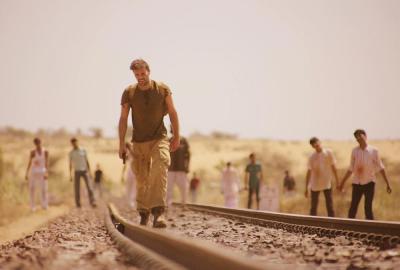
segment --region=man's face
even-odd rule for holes
[[[36,147],[40,147],[41,145],[41,141],[35,141],[34,143]]]
[[[356,139],[359,144],[362,145],[360,144],[365,144],[367,139],[366,135],[362,134],[359,134],[355,136]]]
[[[250,156],[250,161],[253,163],[255,163],[255,158],[256,160],[255,155],[251,155],[253,156]]]
[[[312,144],[312,146],[315,150],[319,152],[320,150],[321,152],[322,147],[321,146],[321,142],[320,141],[316,141],[316,142]]]
[[[72,141],[71,143],[74,148],[77,148],[78,146],[78,142],[76,141]]]
[[[148,84],[150,80],[149,78],[150,72],[144,67],[140,67],[142,68],[136,69],[133,72],[136,78],[139,85],[146,85]]]

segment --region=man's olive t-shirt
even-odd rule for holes
[[[140,90],[136,84],[129,86],[124,90],[121,101],[121,105],[128,104],[130,105],[132,112],[132,119],[133,133],[132,142],[145,142],[160,139],[167,136],[167,131],[164,124],[163,119],[167,111],[167,106],[165,100],[165,98],[171,94],[169,87],[162,83],[157,83],[152,80],[152,88],[147,90]],[[133,92],[132,88],[136,88]]]

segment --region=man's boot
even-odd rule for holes
[[[167,226],[165,219],[163,215],[165,210],[165,207],[159,206],[160,207],[155,207],[151,209],[152,213],[154,217],[153,222],[153,227],[156,228],[166,228]]]
[[[149,220],[150,213],[149,212],[149,211],[142,209],[138,210],[138,211],[141,218],[140,223],[140,225],[146,226]]]

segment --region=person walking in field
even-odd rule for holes
[[[285,175],[283,183],[284,192],[290,194],[291,194],[295,191],[296,183],[294,177],[291,175],[289,170],[285,170]]]
[[[353,175],[352,186],[352,196],[350,208],[348,214],[348,218],[355,218],[359,203],[364,194],[365,200],[365,213],[366,219],[373,220],[374,216],[372,206],[374,197],[375,189],[376,173],[379,172],[382,176],[387,185],[386,190],[389,195],[392,191],[388,178],[386,174],[384,166],[380,157],[378,149],[372,146],[368,145],[366,132],[361,129],[357,129],[353,134],[359,145],[352,150],[350,166],[340,184],[339,188],[342,192],[345,183],[350,176]]]
[[[166,206],[167,174],[168,168],[170,164],[170,151],[173,152],[179,147],[180,143],[178,115],[174,106],[173,101],[169,87],[162,83],[154,81],[150,79],[150,69],[148,64],[142,59],[132,61],[130,68],[136,77],[137,83],[129,86],[124,90],[121,101],[121,113],[119,123],[119,155],[122,160],[125,156],[126,152],[125,138],[127,127],[127,122],[130,110],[132,111],[132,123],[134,131],[132,139],[133,145],[133,169],[137,179],[137,209],[141,217],[140,224],[146,226],[149,220],[150,212],[153,216],[153,227],[158,228],[163,228],[167,226],[163,216]],[[173,136],[170,142],[167,137],[167,131],[164,125],[163,118],[168,113],[172,126]]]
[[[179,188],[181,199],[181,203],[186,204],[188,191],[188,183],[189,185],[187,174],[189,171],[190,155],[189,144],[185,137],[181,137],[180,141],[180,145],[177,150],[171,153],[171,164],[169,167],[167,185],[167,203],[169,207],[172,203],[173,197],[173,191],[175,184]]]
[[[72,138],[70,142],[71,142],[73,148],[69,154],[69,164],[70,180],[72,183],[72,171],[74,171],[74,184],[75,202],[77,207],[79,208],[81,207],[80,196],[80,178],[83,178],[85,182],[89,197],[89,202],[92,207],[96,207],[96,205],[92,189],[90,183],[89,179],[90,169],[90,165],[87,156],[86,150],[79,147],[77,138]]]
[[[25,179],[27,180],[29,184],[30,206],[32,211],[36,211],[35,202],[35,193],[36,189],[40,189],[41,199],[41,205],[43,209],[48,209],[48,170],[49,152],[41,146],[41,141],[38,137],[33,140],[36,149],[30,151],[28,166],[27,167]]]
[[[98,198],[102,198],[103,194],[103,189],[102,185],[103,181],[103,172],[101,169],[99,163],[98,165],[97,163],[96,168],[94,175],[94,190],[96,191]]]
[[[312,137],[309,142],[312,147],[315,151],[309,158],[308,163],[308,168],[306,176],[306,186],[305,197],[308,197],[308,192],[311,188],[311,202],[310,215],[316,216],[318,207],[319,195],[321,191],[324,193],[327,212],[329,217],[334,217],[335,215],[333,206],[332,191],[332,182],[334,178],[336,181],[336,186],[340,185],[337,173],[336,165],[336,161],[331,150],[323,148],[319,139],[315,137]]]
[[[232,208],[237,208],[238,206],[238,199],[240,187],[240,181],[238,173],[236,169],[231,166],[231,162],[228,162],[222,172],[221,191],[224,195],[225,207]]]
[[[260,184],[263,179],[262,165],[257,162],[256,161],[256,157],[254,153],[249,154],[250,163],[246,166],[245,173],[245,179],[244,181],[245,185],[245,189],[249,189],[248,200],[248,204],[247,206],[250,210],[252,206],[253,195],[257,196],[256,197],[257,205],[257,209],[259,209],[260,203],[260,194],[259,196],[260,188]]]
[[[196,203],[197,201],[198,191],[200,183],[200,179],[197,177],[196,173],[193,173],[193,176],[190,182],[190,191],[191,201],[192,203]]]
[[[133,171],[133,151],[132,147],[130,143],[126,143],[126,158],[127,160],[123,167],[122,176],[122,182],[126,182],[126,197],[128,204],[131,208],[134,208],[136,204],[136,188],[137,190],[136,183],[136,177]]]

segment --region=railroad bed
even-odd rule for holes
[[[188,205],[185,209],[179,205],[175,205],[168,210],[167,217],[168,228],[154,231],[149,225],[148,232],[155,231],[160,235],[182,238],[191,240],[185,248],[190,249],[190,243],[196,243],[201,240],[201,246],[207,250],[208,246],[203,243],[211,243],[210,249],[237,259],[241,263],[246,262],[255,269],[400,269],[400,249],[397,232],[400,228],[399,223],[389,223],[369,222],[359,223],[347,220],[309,217],[296,215],[270,214],[257,211],[236,210],[197,205]],[[138,224],[139,218],[137,213],[120,200],[116,200],[114,209],[127,223]],[[176,254],[181,257],[188,256],[184,248],[180,251],[171,247],[172,250],[161,251],[161,255],[165,257],[166,253]],[[185,267],[192,269],[206,269],[201,268]],[[200,266],[201,260],[195,263]]]

